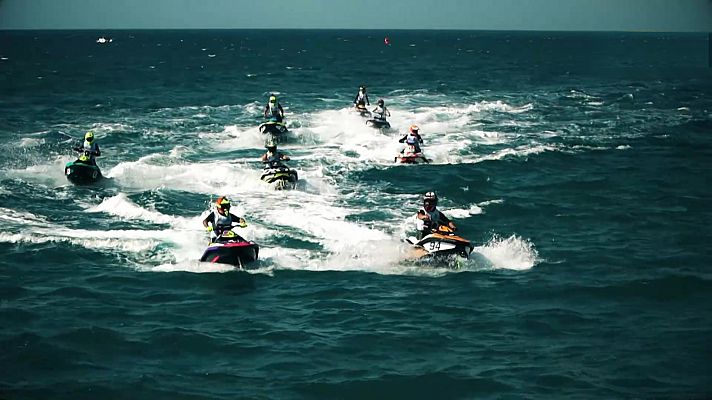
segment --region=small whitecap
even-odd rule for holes
[[[213,58],[217,55],[215,54],[208,54],[209,59],[210,58]]]

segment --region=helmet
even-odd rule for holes
[[[366,87],[364,86],[360,86],[359,89],[359,91],[366,92]]]
[[[409,127],[409,131],[412,133],[418,133],[419,129],[420,128],[416,125],[412,125]]]
[[[227,197],[223,196],[220,196],[216,201],[216,207],[218,211],[222,211],[226,212],[229,211],[231,205],[230,201]]]
[[[92,131],[90,131],[85,134],[84,139],[89,142],[92,142],[94,139],[94,135]]]
[[[276,103],[277,101],[277,97],[273,95],[272,94],[269,98],[269,102],[272,103]]]
[[[427,192],[423,197],[423,204],[426,211],[433,211],[437,205],[438,201],[438,197],[436,193],[431,191],[432,192]]]
[[[377,103],[379,106],[383,106],[384,105],[384,101],[383,99],[379,99],[377,102]]]

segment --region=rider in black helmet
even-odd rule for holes
[[[372,111],[373,119],[374,120],[380,122],[386,122],[386,117],[390,117],[391,115],[385,104],[383,99],[379,99],[377,102],[377,107]]]

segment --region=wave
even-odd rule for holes
[[[485,257],[491,263],[491,267],[497,269],[508,269],[521,271],[531,269],[540,261],[538,253],[534,246],[530,241],[515,235],[505,238],[495,235],[490,241],[483,245],[475,248],[473,251]]]

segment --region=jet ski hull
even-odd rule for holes
[[[289,131],[286,126],[282,123],[271,122],[267,122],[259,126],[259,131],[266,136],[265,140],[265,144],[273,143],[274,144],[278,144],[284,141]]]
[[[266,169],[261,177],[261,180],[274,185],[275,190],[288,190],[296,188],[298,177],[297,171],[284,167],[280,168],[274,168]]]
[[[358,106],[354,107],[355,111],[356,112],[362,117],[370,118],[372,115],[370,111],[365,107],[361,107]]]
[[[432,257],[446,257],[455,256],[467,259],[474,248],[470,241],[459,236],[452,234],[445,235],[438,233],[432,233],[419,240],[414,237],[407,238],[407,241],[414,246],[417,251],[415,258]]]
[[[98,166],[83,162],[77,160],[77,161],[67,163],[65,167],[65,175],[69,181],[75,184],[90,184],[96,182],[102,178],[101,172]]]
[[[259,253],[259,247],[255,242],[241,241],[231,241],[223,243],[219,242],[215,243],[211,243],[209,247],[204,251],[200,261],[205,262],[227,264],[243,267],[248,264],[257,260]]]
[[[421,153],[401,153],[396,156],[394,160],[396,163],[405,164],[416,164],[429,163],[430,161]]]
[[[390,129],[391,126],[389,122],[385,121],[381,121],[372,119],[370,119],[366,121],[366,125],[377,129]]]

